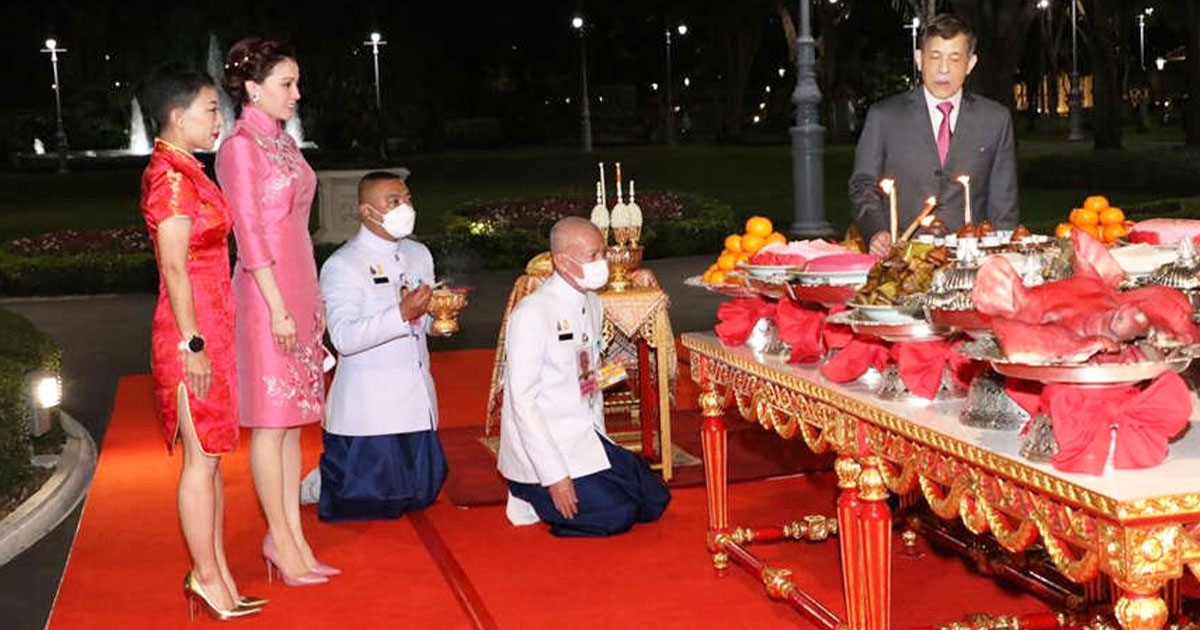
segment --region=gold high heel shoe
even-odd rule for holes
[[[211,617],[219,621],[225,621],[257,614],[262,611],[262,607],[250,608],[235,607],[232,611],[219,609],[203,591],[198,581],[190,571],[185,577],[183,585],[183,591],[189,602],[189,619],[195,621],[197,602],[206,610]]]
[[[268,598],[244,595],[239,598],[237,608],[263,608],[269,602]]]

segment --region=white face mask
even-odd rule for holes
[[[402,203],[385,214],[381,214],[383,221],[375,220],[392,238],[401,239],[410,235],[414,229],[416,216],[414,208],[406,203]]]
[[[593,291],[601,289],[608,283],[609,275],[608,265],[606,259],[600,259],[580,264],[583,274],[583,278],[575,278],[580,286]]]

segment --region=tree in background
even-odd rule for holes
[[[1121,51],[1121,29],[1120,0],[1089,0],[1083,3],[1085,23],[1090,34],[1088,46],[1092,63],[1093,87],[1093,103],[1094,148],[1099,149],[1119,149],[1122,145],[1121,115],[1124,104],[1122,87],[1119,78],[1119,63]]]
[[[1185,105],[1185,141],[1188,146],[1200,146],[1200,0],[1187,0],[1185,19],[1186,24],[1185,61],[1187,69],[1187,91],[1189,95]]]

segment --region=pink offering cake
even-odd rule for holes
[[[1137,222],[1129,232],[1127,239],[1133,243],[1145,243],[1153,245],[1175,245],[1185,238],[1200,243],[1200,220],[1179,218],[1154,218]]]
[[[805,265],[804,270],[808,272],[820,273],[841,272],[868,272],[878,260],[876,256],[870,254],[854,253],[845,253],[841,254],[833,254],[819,257],[811,260]]]
[[[831,255],[844,254],[850,252],[845,247],[819,239],[795,241],[787,243],[775,243],[765,246],[750,259],[749,263],[753,265],[772,266],[788,266],[802,268],[812,260],[818,258]]]

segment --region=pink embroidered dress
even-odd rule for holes
[[[229,137],[222,143],[216,158],[216,176],[232,208],[238,260],[232,275],[237,317],[235,331],[238,368],[240,425],[250,427],[284,428],[318,422],[322,419],[324,395],[322,365],[323,355],[324,314],[308,222],[316,184],[315,175],[277,119],[257,108],[247,104]],[[251,271],[269,266],[297,329],[298,347],[292,352],[281,351],[272,340],[270,311]]]

